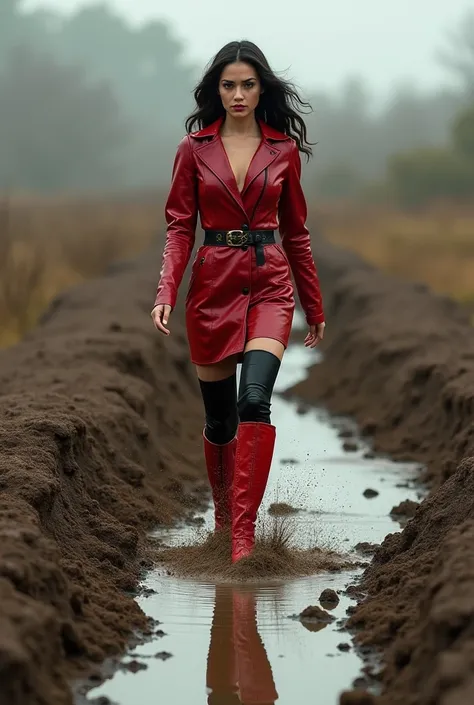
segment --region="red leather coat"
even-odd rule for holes
[[[294,140],[259,120],[262,140],[249,166],[242,192],[239,190],[220,136],[222,118],[205,128],[184,137],[178,146],[165,213],[168,228],[155,304],[162,303],[175,307],[178,290],[193,249],[198,213],[204,230],[226,230],[246,228],[253,230],[280,230],[281,244],[265,245],[265,266],[256,266],[254,247],[238,248],[205,245],[199,248],[193,263],[186,299],[186,322],[192,361],[199,365],[214,363],[232,354],[242,354],[246,341],[256,337],[272,337],[287,345],[291,327],[294,305],[291,270],[308,325],[325,321],[317,272],[312,254],[309,233],[305,224],[307,212],[306,203],[300,182],[301,164],[298,148]]]

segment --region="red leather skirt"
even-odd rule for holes
[[[294,293],[288,260],[280,244],[269,244],[264,246],[265,264],[257,266],[254,246],[244,250],[239,248],[204,245],[199,248],[192,265],[191,275],[186,298],[186,326],[192,363],[199,365],[213,364],[237,353],[241,359],[246,343],[253,338],[264,337],[276,339],[287,348],[295,306]]]

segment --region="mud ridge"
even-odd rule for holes
[[[328,320],[323,362],[312,368],[309,378],[288,393],[310,403],[322,403],[333,412],[354,416],[367,436],[372,436],[375,450],[399,459],[420,461],[424,467],[419,479],[431,490],[401,533],[389,534],[375,553],[372,562],[363,575],[361,588],[370,596],[358,605],[348,622],[359,645],[380,648],[384,667],[374,676],[381,681],[382,693],[378,698],[354,690],[341,696],[341,703],[377,702],[386,705],[464,705],[474,700],[474,329],[470,326],[467,313],[453,301],[429,292],[425,286],[386,276],[351,254],[320,240],[316,248]]]
[[[0,353],[0,664],[1,700],[4,705],[68,705],[73,702],[70,680],[98,666],[108,656],[121,652],[132,633],[146,633],[150,626],[133,598],[140,576],[150,564],[145,533],[157,524],[166,524],[201,507],[207,498],[207,484],[202,466],[200,440],[202,413],[194,372],[188,360],[188,351],[180,314],[173,317],[173,334],[165,343],[153,329],[149,313],[156,285],[158,254],[138,261],[112,269],[106,277],[79,287],[58,298],[43,318],[41,325],[20,344]]]

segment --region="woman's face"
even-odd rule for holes
[[[262,89],[260,80],[256,71],[250,64],[243,62],[235,62],[226,66],[221,75],[219,83],[219,93],[224,108],[228,114],[235,118],[242,118],[247,116],[253,112],[258,104]]]

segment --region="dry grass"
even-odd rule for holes
[[[82,280],[102,274],[111,263],[132,257],[149,247],[158,230],[161,219],[161,198],[146,195],[135,199],[86,200],[70,199],[51,201],[2,197],[0,201],[0,346],[6,346],[14,343],[35,324],[38,318],[57,294]]]
[[[110,263],[134,256],[147,248],[163,228],[162,195],[154,193],[116,199],[68,198],[52,200],[25,198],[0,198],[0,347],[14,343],[32,326],[57,294],[82,280],[102,274]],[[452,295],[474,307],[474,207],[463,209],[441,205],[424,214],[407,214],[383,208],[346,205],[317,208],[310,215],[310,219],[333,242],[358,252],[366,259],[389,272],[426,282],[434,290]]]
[[[334,243],[355,251],[367,260],[390,273],[424,282],[437,292],[448,294],[466,303],[474,303],[474,206],[466,209],[447,205],[440,205],[427,212],[416,214],[403,213],[385,208],[365,207],[347,205],[338,207],[326,207],[312,213],[312,220],[319,223],[323,234]]]

